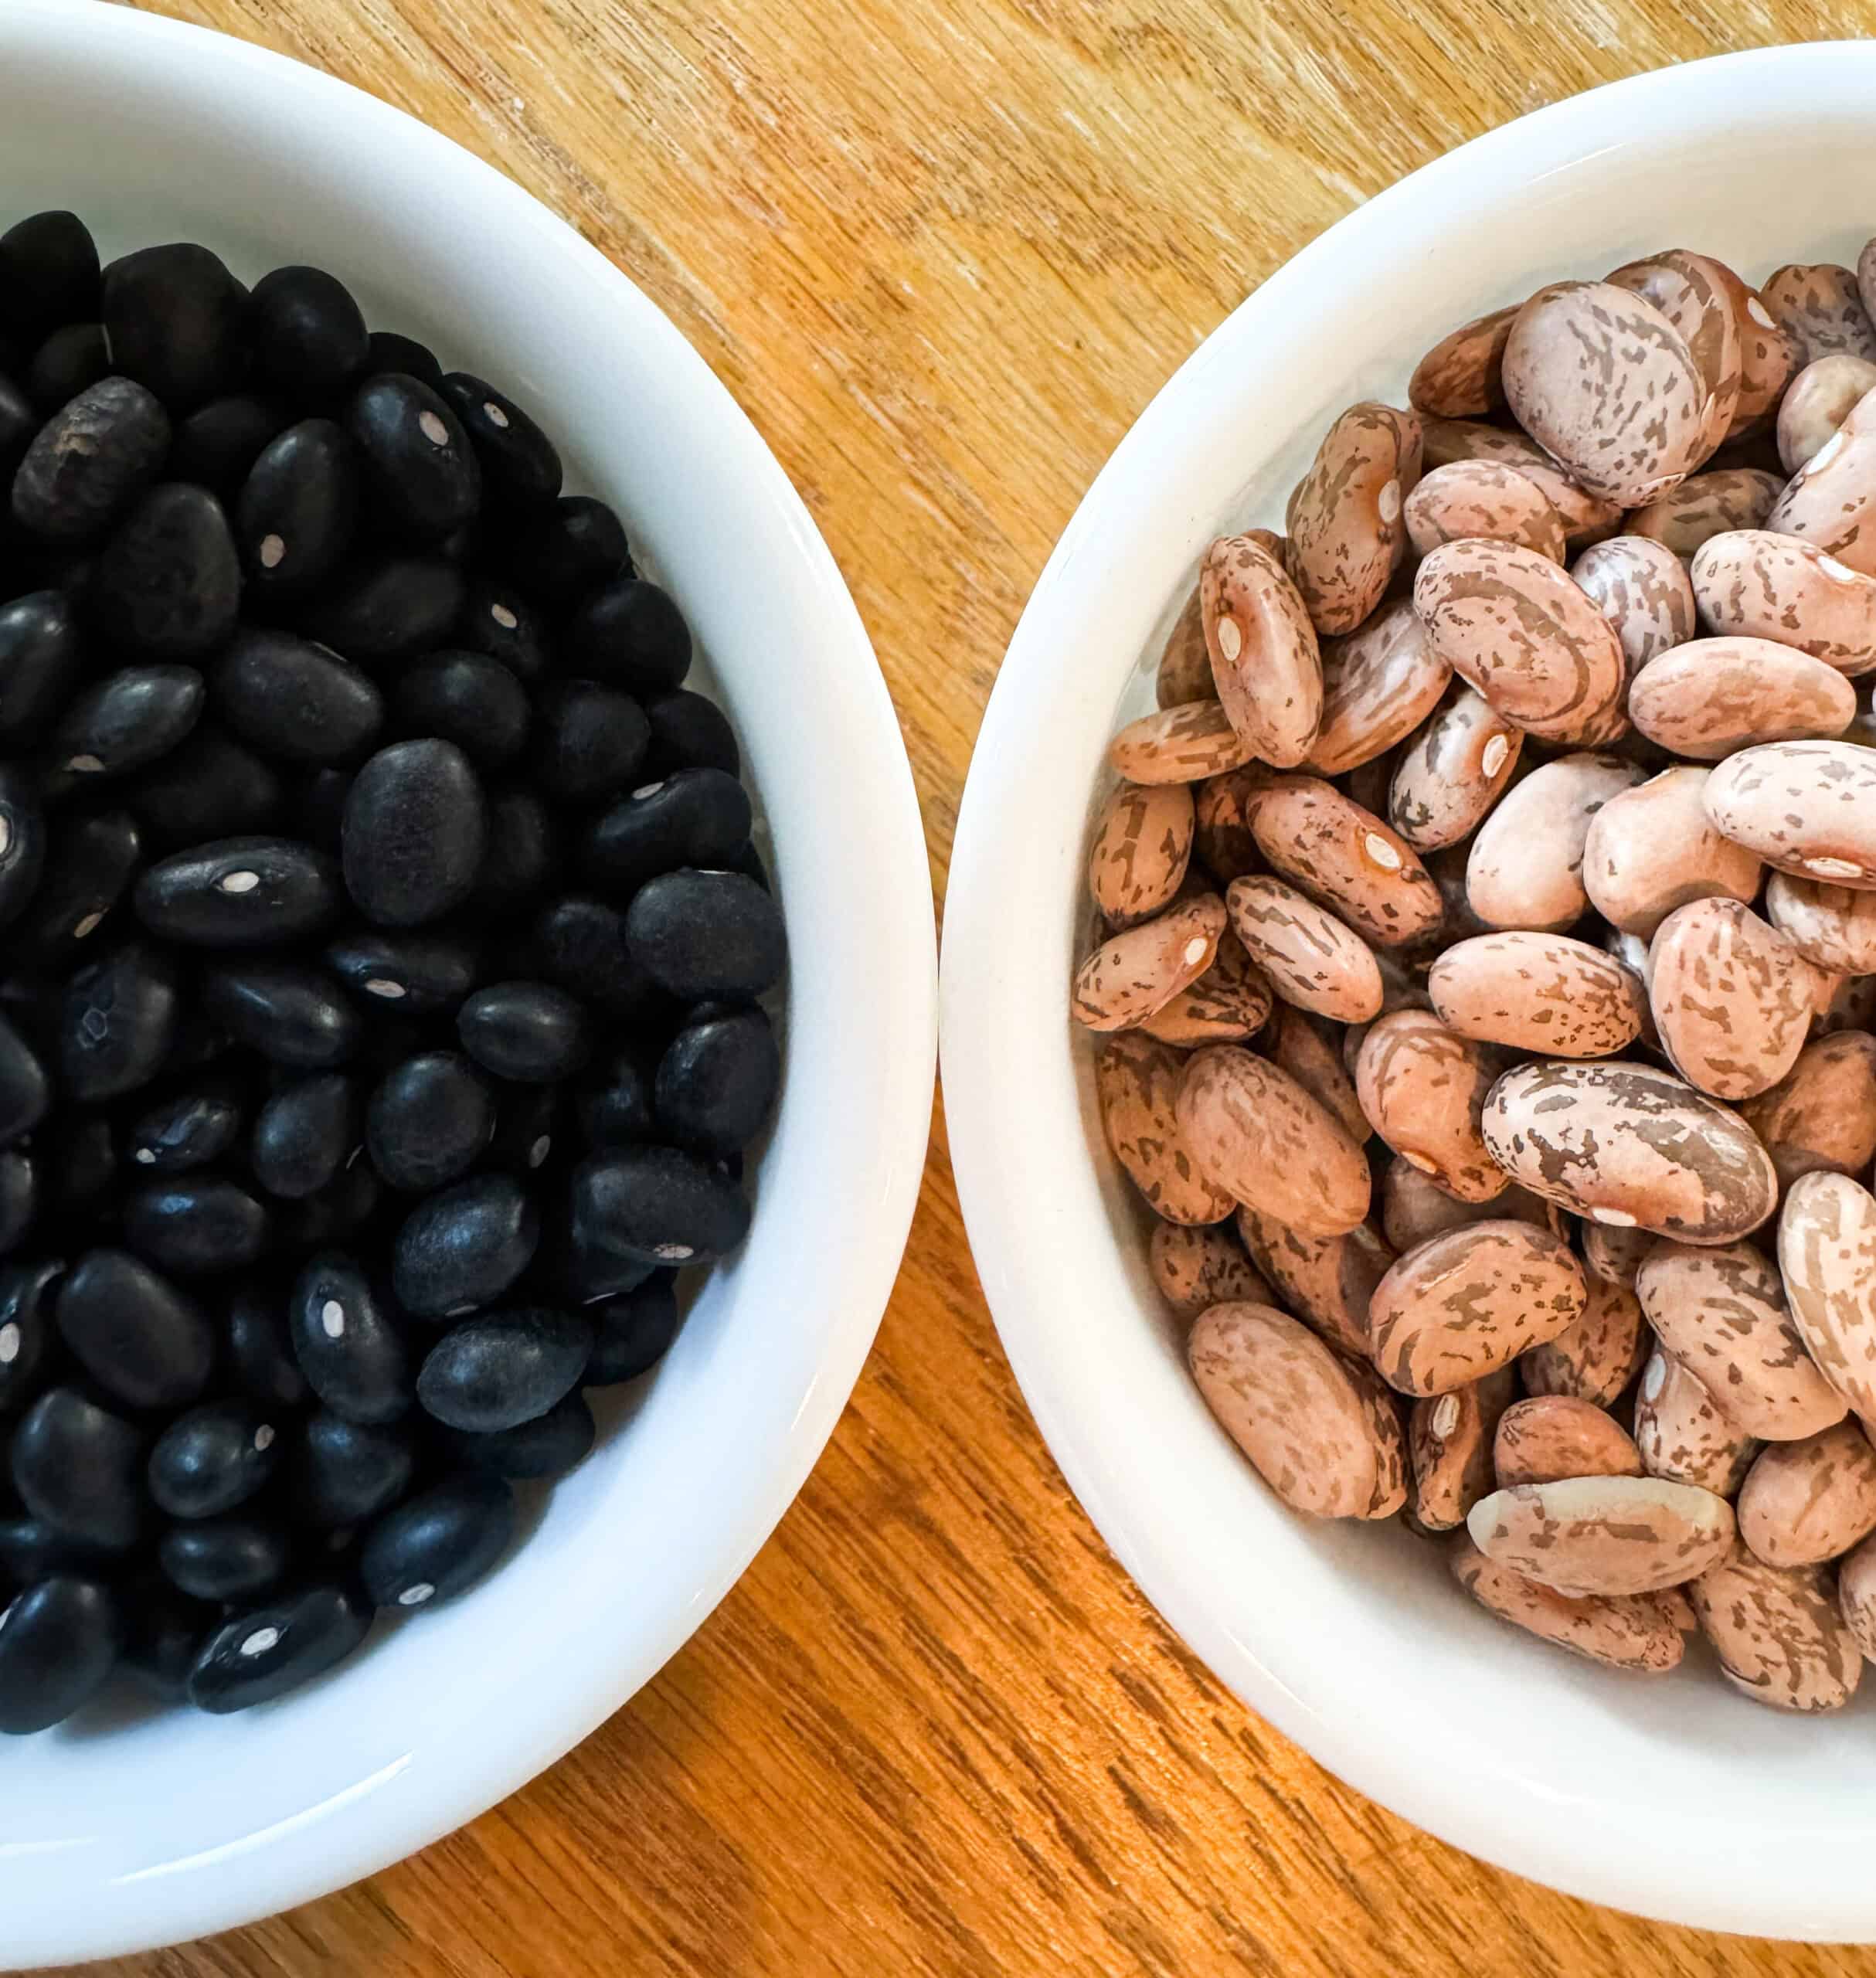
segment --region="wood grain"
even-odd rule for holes
[[[1463,0],[164,0],[167,11],[280,48],[400,103],[495,162],[581,227],[669,311],[753,415],[815,511],[872,631],[905,726],[940,879],[979,712],[1025,596],[1087,481],[1163,378],[1249,288],[1351,205],[1460,139],[1599,80],[1732,46],[1863,32],[1861,8],[1759,0],[1565,0],[1542,10]],[[1147,1609],[1065,1491],[1014,1388],[973,1275],[940,1133],[904,1276],[873,1361],[816,1477],[740,1586],[664,1674],[583,1748],[511,1801],[416,1859],[325,1902],[207,1944],[100,1969],[136,1974],[1254,1974],[1800,1975],[1876,1972],[1869,1953],[1775,1947],[1640,1925],[1483,1869],[1342,1787],[1221,1691]]]

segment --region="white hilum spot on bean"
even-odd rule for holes
[[[518,626],[518,621],[517,614],[506,606],[498,603],[491,606],[491,616],[498,625],[506,630],[515,630]]]
[[[1402,505],[1400,486],[1398,480],[1390,480],[1382,488],[1378,498],[1378,510],[1382,523],[1390,526],[1399,518]]]
[[[95,930],[105,917],[101,909],[82,917],[72,930],[72,939],[82,940]]]
[[[528,1164],[531,1167],[539,1167],[545,1159],[551,1150],[552,1141],[549,1136],[543,1134],[534,1141],[529,1150]]]
[[[1855,862],[1828,857],[1809,858],[1803,862],[1807,871],[1821,878],[1831,879],[1855,879],[1863,877],[1864,868]]]
[[[139,1164],[154,1164],[157,1157],[155,1150],[148,1147],[140,1147],[135,1150],[134,1157]]]
[[[482,409],[489,422],[498,429],[505,430],[509,427],[510,421],[505,411],[492,401],[484,401]]]
[[[1652,1403],[1658,1398],[1664,1385],[1666,1376],[1666,1362],[1659,1354],[1651,1357],[1645,1370],[1641,1385],[1641,1394],[1644,1401]]]
[[[243,895],[255,890],[260,885],[260,875],[250,870],[241,870],[224,875],[218,882],[219,889],[227,894]]]
[[[406,994],[405,986],[389,978],[372,977],[366,980],[363,986],[367,992],[379,997],[393,999],[400,998]]]
[[[653,1254],[664,1262],[681,1262],[689,1259],[694,1253],[692,1246],[683,1244],[673,1243],[653,1246]]]
[[[664,787],[663,782],[660,781],[637,788],[630,794],[634,800],[647,799],[655,794]]]
[[[16,1360],[20,1352],[22,1337],[20,1326],[15,1322],[9,1322],[0,1328],[0,1366],[9,1365]]]
[[[1434,1438],[1443,1442],[1451,1435],[1458,1425],[1461,1411],[1461,1403],[1456,1395],[1449,1394],[1441,1398],[1432,1412],[1430,1425]]]
[[[0,1630],[3,1630],[8,1619],[23,1596],[18,1596],[8,1601],[4,1608],[0,1608]]]
[[[1386,872],[1399,872],[1402,868],[1403,861],[1398,850],[1377,834],[1369,833],[1365,836],[1364,848],[1369,859]]]
[[[1771,330],[1776,327],[1775,320],[1757,295],[1749,295],[1746,304],[1746,313],[1752,321],[1762,329]]]
[[[1482,753],[1481,765],[1483,773],[1488,777],[1495,776],[1502,766],[1509,752],[1508,739],[1501,735],[1494,736],[1488,740]]]
[[[1828,556],[1820,556],[1817,567],[1828,577],[1837,582],[1854,583],[1857,580],[1858,574],[1837,559]]]
[[[1217,621],[1217,637],[1219,647],[1227,661],[1235,661],[1242,650],[1242,635],[1235,620],[1224,617]]]
[[[264,1626],[254,1631],[241,1643],[239,1652],[243,1657],[253,1658],[265,1654],[277,1646],[280,1638],[280,1630],[271,1626]]]
[[[1196,964],[1204,957],[1209,945],[1205,937],[1195,936],[1186,943],[1183,950],[1183,959],[1187,966]]]
[[[1846,443],[1846,435],[1840,430],[1802,467],[1796,478],[1801,481],[1806,480],[1827,468],[1842,450]]]
[[[419,1582],[403,1590],[398,1597],[398,1605],[406,1607],[415,1607],[430,1599],[436,1591],[433,1583]]]
[[[1607,1227],[1624,1229],[1636,1227],[1637,1218],[1629,1212],[1613,1208],[1599,1208],[1591,1210],[1592,1218],[1599,1224]]]
[[[253,1448],[257,1453],[263,1453],[272,1446],[276,1439],[276,1431],[271,1425],[263,1424],[257,1429],[253,1439]]]
[[[335,1340],[342,1336],[345,1330],[345,1314],[342,1304],[337,1300],[329,1299],[322,1304],[320,1317],[322,1329],[328,1337]]]
[[[272,569],[277,568],[284,559],[286,550],[284,538],[277,533],[269,533],[263,538],[259,546],[259,559],[263,569]]]
[[[70,758],[66,766],[68,770],[73,773],[97,773],[104,769],[102,760],[93,754],[81,754]]]
[[[448,1309],[445,1317],[454,1317],[465,1315],[475,1310],[476,1307],[473,1302],[464,1302]]]
[[[0,856],[4,856],[11,846],[13,837],[13,829],[11,817],[0,812]]]
[[[1437,1173],[1436,1165],[1431,1159],[1422,1154],[1409,1150],[1404,1152],[1402,1156],[1410,1165],[1423,1173],[1432,1174]]]
[[[420,429],[426,438],[438,447],[447,446],[450,440],[449,430],[444,421],[434,411],[427,410],[420,413],[418,423]]]

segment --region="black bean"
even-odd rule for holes
[[[727,715],[715,703],[688,689],[678,688],[646,702],[645,712],[652,736],[648,763],[665,776],[685,768],[713,767],[733,777],[740,772],[740,750]]]
[[[659,1062],[655,1081],[655,1106],[663,1138],[706,1157],[737,1151],[756,1134],[770,1114],[780,1083],[781,1059],[771,1024],[763,1011],[753,1008],[687,1025],[672,1038]]]
[[[247,300],[245,291],[212,251],[194,243],[175,243],[138,250],[110,264],[103,271],[101,315],[117,371],[152,390],[172,413],[185,413],[238,382]]]
[[[63,1571],[97,1572],[122,1564],[114,1551],[87,1545],[40,1518],[28,1514],[0,1517],[0,1584],[22,1587],[49,1575]]]
[[[672,1272],[659,1271],[632,1292],[587,1307],[586,1314],[594,1327],[594,1346],[583,1380],[590,1387],[616,1385],[638,1377],[660,1360],[674,1341],[681,1322]]]
[[[304,1422],[291,1459],[287,1495],[295,1520],[324,1530],[362,1524],[388,1509],[405,1495],[416,1472],[416,1450],[410,1430],[406,1426],[355,1422],[322,1410]]]
[[[32,1227],[39,1205],[39,1157],[27,1150],[15,1148],[0,1150],[0,1258],[9,1255],[19,1248]],[[0,1391],[5,1386],[4,1373],[0,1371]]]
[[[558,1085],[510,1085],[504,1091],[488,1154],[489,1164],[526,1175],[539,1171],[549,1158],[561,1133],[564,1088]]]
[[[394,1421],[408,1411],[413,1391],[413,1373],[402,1332],[380,1300],[360,1263],[342,1253],[328,1251],[310,1259],[295,1283],[289,1307],[290,1324],[296,1356],[310,1385],[327,1409],[348,1420],[370,1424]]]
[[[631,561],[624,531],[615,511],[602,501],[586,496],[562,496],[549,509],[518,526],[503,545],[508,576],[525,595],[550,611],[562,610],[590,590],[631,572]]]
[[[155,396],[127,377],[111,377],[83,391],[43,425],[25,453],[13,479],[11,498],[13,515],[24,528],[49,541],[72,545],[96,538],[156,475],[170,443],[170,422]]]
[[[533,681],[546,671],[549,663],[548,635],[532,606],[513,587],[478,577],[471,580],[455,637],[461,647],[496,659],[523,681]]]
[[[46,1133],[50,1144],[46,1152],[46,1174],[49,1185],[46,1218],[49,1224],[69,1225],[63,1233],[72,1240],[93,1240],[100,1232],[97,1226],[114,1213],[118,1178],[118,1149],[110,1115],[102,1112],[80,1113],[62,1109],[49,1123]]]
[[[414,378],[393,372],[369,378],[355,392],[346,411],[346,426],[361,457],[365,485],[376,511],[395,532],[425,541],[444,538],[474,516],[480,500],[482,476],[476,453],[454,410],[437,390]]]
[[[22,390],[8,377],[0,374],[0,483],[10,488],[19,467],[40,427],[40,417]],[[0,539],[19,533],[9,502],[0,508]],[[16,593],[22,586],[9,579],[4,589]],[[25,538],[20,537],[20,546],[25,547]]]
[[[71,600],[63,592],[43,590],[0,604],[0,740],[11,744],[37,736],[54,718],[76,685],[81,663],[81,644]]]
[[[178,423],[167,464],[172,478],[206,487],[225,501],[233,501],[263,450],[291,423],[291,414],[270,399],[243,392],[214,399]]]
[[[237,1389],[264,1410],[296,1409],[305,1404],[310,1391],[292,1351],[284,1290],[263,1280],[242,1284],[230,1297],[227,1314],[226,1337],[230,1370]]]
[[[342,1073],[331,1072],[312,1076],[284,1087],[266,1102],[256,1117],[250,1161],[255,1180],[270,1194],[284,1199],[298,1199],[317,1192],[332,1181],[359,1144],[356,1103],[351,1081]]]
[[[246,1096],[242,1082],[227,1075],[198,1073],[189,1084],[143,1111],[131,1124],[127,1136],[129,1157],[137,1166],[161,1174],[182,1173],[211,1164],[233,1147],[241,1136],[246,1111]]]
[[[66,1541],[103,1552],[121,1552],[134,1546],[144,1529],[143,1470],[146,1444],[143,1433],[67,1386],[43,1393],[15,1428],[9,1450],[13,1486],[28,1511]]]
[[[575,1232],[610,1253],[656,1265],[707,1262],[736,1247],[747,1232],[749,1207],[739,1188],[703,1161],[675,1148],[647,1144],[590,1157],[574,1173],[572,1201]]]
[[[285,633],[250,627],[240,632],[210,675],[209,694],[214,711],[236,734],[263,755],[281,761],[318,765],[341,764],[356,760],[371,747],[383,722],[383,696],[369,676],[330,650]]]
[[[478,964],[476,950],[466,942],[439,935],[396,933],[370,929],[343,934],[329,943],[324,953],[328,964],[348,987],[368,1001],[412,1017],[454,1009],[474,984]]]
[[[466,1469],[518,1481],[556,1479],[573,1468],[591,1451],[596,1435],[591,1410],[581,1395],[575,1391],[540,1416],[508,1429],[481,1434],[440,1429],[434,1438],[450,1461]]]
[[[646,882],[634,896],[625,913],[627,940],[635,959],[658,984],[682,1001],[753,1000],[779,981],[786,964],[786,936],[780,910],[764,889],[739,873],[686,869],[663,874]]]
[[[49,416],[82,392],[114,372],[104,327],[97,322],[74,321],[53,331],[39,344],[25,370],[24,382],[29,397],[41,414]]]
[[[547,882],[558,860],[560,844],[553,823],[541,800],[530,789],[511,788],[496,791],[490,800],[484,858],[469,903],[471,913],[499,915],[529,904]]]
[[[291,1548],[285,1531],[258,1518],[235,1515],[173,1525],[163,1535],[156,1550],[158,1563],[165,1576],[181,1592],[200,1600],[219,1603],[242,1602],[263,1595],[281,1582],[291,1560]]]
[[[748,841],[753,817],[748,795],[733,775],[714,768],[685,769],[640,787],[606,811],[593,824],[584,845],[583,865],[593,885],[612,898],[623,902],[658,874],[685,868],[720,871]]]
[[[650,739],[650,726],[638,703],[624,693],[590,681],[573,680],[559,682],[542,695],[537,705],[533,759],[535,778],[550,795],[571,806],[607,804],[626,789],[645,758]]]
[[[117,1600],[107,1586],[97,1581],[62,1574],[36,1582],[0,1614],[0,1733],[24,1735],[48,1728],[71,1715],[101,1687],[117,1661],[124,1631]]]
[[[0,927],[15,920],[30,902],[42,876],[46,850],[46,830],[36,784],[20,765],[0,760]]]
[[[43,1263],[0,1267],[0,1417],[19,1412],[36,1396],[41,1377],[49,1365],[56,1336],[53,1308],[56,1290],[64,1270],[61,1263]]]
[[[281,1459],[282,1429],[269,1413],[246,1400],[223,1400],[202,1404],[175,1418],[160,1435],[148,1460],[147,1474],[151,1496],[158,1508],[175,1518],[209,1518],[233,1510],[257,1494],[269,1482]]]
[[[440,365],[428,346],[414,338],[393,331],[372,331],[368,338],[368,355],[362,376],[376,376],[394,372],[413,376],[433,386],[438,384],[442,376]]]
[[[458,1013],[457,1028],[464,1048],[477,1062],[499,1077],[528,1083],[550,1083],[567,1076],[584,1062],[590,1043],[590,1027],[580,1003],[562,991],[547,984],[524,981],[491,984],[465,998]]]
[[[290,945],[324,928],[335,916],[339,897],[339,876],[333,861],[290,839],[256,836],[225,839],[172,855],[145,869],[132,896],[137,915],[153,933],[171,942],[194,947],[256,948]]]
[[[88,594],[91,615],[107,636],[125,651],[151,659],[194,659],[215,651],[233,630],[240,596],[240,567],[227,521],[216,497],[202,488],[174,481],[158,484],[138,499],[106,544],[92,575]]]
[[[0,328],[29,342],[64,322],[96,315],[100,304],[100,270],[97,250],[88,228],[76,214],[63,210],[47,210],[23,218],[0,236]]]
[[[205,715],[182,744],[132,780],[124,795],[153,845],[175,847],[219,838],[263,832],[281,821],[284,789],[278,772],[211,718]],[[216,697],[212,678],[209,687],[211,704]]]
[[[585,1229],[568,1206],[557,1205],[549,1232],[545,1237],[532,1280],[557,1301],[580,1308],[634,1290],[651,1276],[657,1266],[652,1262],[611,1249]]]
[[[514,505],[536,505],[552,501],[559,494],[563,472],[558,451],[536,422],[506,395],[474,375],[458,371],[444,376],[437,388],[452,405],[480,460],[485,488],[491,497]]]
[[[297,1202],[282,1205],[275,1214],[279,1246],[284,1254],[301,1254],[313,1249],[377,1240],[369,1232],[372,1222],[389,1199],[374,1167],[363,1157],[352,1161],[327,1188]]]
[[[595,1151],[608,1150],[651,1140],[657,1130],[653,1096],[653,1072],[641,1050],[629,1046],[614,1055],[603,1079],[583,1085],[579,1097],[579,1116],[588,1146]]]
[[[552,902],[537,915],[532,928],[529,951],[534,971],[540,978],[562,987],[605,1015],[634,1025],[658,1023],[670,1012],[670,1001],[634,960],[626,941],[624,916],[617,908],[596,899],[576,895]]]
[[[257,457],[234,504],[236,537],[242,566],[257,597],[263,600],[301,594],[338,568],[352,545],[359,508],[358,476],[351,446],[341,427],[328,419],[311,419],[290,427],[273,439]]]
[[[132,940],[72,975],[65,990],[60,1024],[59,1062],[65,1090],[83,1104],[117,1098],[147,1082],[161,1068],[175,1031],[179,989],[175,969],[166,954],[147,943]]]
[[[450,1052],[428,1052],[410,1058],[388,1072],[372,1095],[365,1112],[365,1141],[372,1161],[386,1181],[402,1191],[423,1193],[446,1185],[467,1172],[488,1145],[496,1117],[493,1097],[486,1082],[464,1058]]]
[[[498,1300],[527,1268],[539,1242],[539,1218],[532,1199],[512,1176],[498,1174],[470,1178],[430,1195],[410,1213],[396,1234],[392,1252],[392,1285],[399,1304],[413,1317],[433,1319],[464,1314]]]
[[[502,1479],[488,1475],[464,1473],[445,1479],[380,1517],[364,1536],[359,1567],[367,1595],[376,1605],[408,1609],[454,1597],[480,1579],[497,1562],[514,1534],[515,1514],[511,1494]]]
[[[127,1192],[121,1208],[125,1239],[138,1254],[160,1269],[187,1276],[215,1274],[245,1269],[266,1252],[272,1232],[268,1211],[250,1192],[231,1179],[213,1174],[192,1173],[147,1181]]]
[[[316,602],[302,615],[299,628],[308,636],[362,664],[405,658],[430,650],[443,643],[461,611],[465,590],[464,576],[454,565],[440,558],[389,556],[355,561],[316,589]]]
[[[274,1063],[304,1071],[330,1069],[345,1064],[359,1047],[362,1025],[358,1014],[322,971],[298,963],[259,961],[219,965],[206,970],[202,982],[202,1006],[236,1038]]]
[[[65,794],[83,785],[126,774],[163,756],[184,740],[200,714],[205,695],[202,675],[191,667],[178,664],[153,664],[121,668],[83,691],[70,703],[53,729],[49,745],[53,762],[46,781],[49,794]]]
[[[219,1618],[214,1607],[182,1597],[161,1580],[137,1585],[126,1605],[127,1636],[121,1654],[121,1666],[148,1694],[165,1703],[178,1704],[186,1701],[189,1675],[201,1647]]]
[[[289,404],[322,406],[337,402],[368,362],[369,339],[364,318],[350,292],[336,277],[314,267],[293,266],[275,269],[255,285],[250,297],[249,324],[256,378]]]
[[[472,1317],[451,1328],[427,1354],[418,1374],[418,1401],[430,1416],[449,1426],[467,1432],[488,1433],[508,1429],[541,1416],[579,1385],[593,1345],[593,1326],[583,1317],[545,1307],[517,1306]]]
[[[370,1626],[370,1613],[348,1589],[336,1584],[319,1583],[280,1596],[265,1604],[249,1608],[219,1627],[202,1646],[189,1680],[189,1696],[197,1708],[216,1714],[226,1714],[271,1700],[329,1670],[361,1645]]]
[[[342,848],[345,884],[359,910],[379,926],[406,928],[435,921],[461,903],[474,885],[484,851],[486,818],[481,787],[467,756],[453,744],[437,739],[399,743],[379,751],[359,770],[345,804]]]
[[[114,811],[62,823],[49,838],[45,869],[28,909],[12,930],[8,941],[14,959],[52,973],[98,946],[92,938],[128,889],[142,851],[135,820],[125,812]]]
[[[691,634],[680,609],[666,591],[644,579],[631,576],[607,584],[584,598],[568,618],[562,634],[564,658],[570,671],[628,692],[642,701],[661,696],[681,686],[689,670],[692,651]]]
[[[530,718],[528,699],[518,678],[498,659],[467,651],[444,651],[414,664],[400,672],[391,691],[391,709],[397,733],[409,738],[435,737],[456,744],[481,768],[499,767],[518,754],[527,737]]]

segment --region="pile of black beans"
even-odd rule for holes
[[[784,931],[756,851],[736,739],[718,708],[685,688],[692,639],[671,596],[639,575],[614,511],[563,487],[556,448],[520,404],[403,335],[369,331],[346,287],[318,268],[283,267],[247,289],[206,246],[157,245],[101,265],[86,226],[62,211],[22,219],[0,244],[0,1732],[33,1732],[66,1717],[122,1665],[161,1695],[222,1713],[274,1698],[349,1654],[379,1608],[413,1609],[461,1592],[496,1562],[516,1531],[515,1483],[564,1473],[595,1439],[585,1389],[632,1379],[664,1351],[678,1323],[675,1274],[734,1249],[749,1222],[740,1156],[773,1104],[780,1054],[760,998],[783,972]]]

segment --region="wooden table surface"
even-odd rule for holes
[[[1857,7],[1705,0],[161,0],[164,10],[273,46],[390,98],[492,161],[579,226],[668,311],[750,413],[813,508],[870,627],[905,726],[940,885],[980,710],[1025,596],[1087,482],[1161,381],[1250,287],[1350,206],[1457,141],[1600,80],[1734,46],[1857,33],[1870,18]],[[188,1949],[100,1968],[127,1975],[509,1973],[524,1978],[968,1974],[1619,1974],[1876,1973],[1876,1953],[1781,1947],[1641,1925],[1479,1866],[1344,1788],[1227,1695],[1160,1625],[1070,1497],[1030,1422],[997,1345],[963,1239],[940,1124],[906,1268],[871,1365],[814,1477],[746,1577],[663,1674],[580,1749],[511,1801],[410,1863],[284,1919]]]

